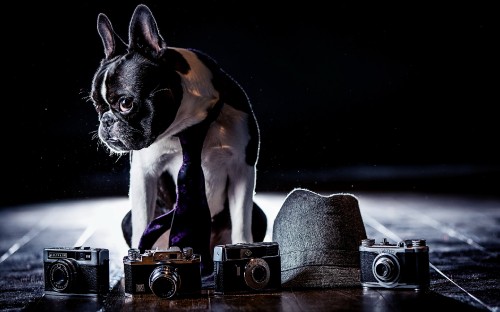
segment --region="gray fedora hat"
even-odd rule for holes
[[[283,287],[314,288],[349,287],[360,286],[359,273],[360,275],[359,248],[362,240],[366,238],[366,232],[360,212],[357,198],[350,194],[343,193],[324,196],[308,190],[297,188],[288,194],[274,221],[272,240],[279,244],[281,261],[281,279]]]

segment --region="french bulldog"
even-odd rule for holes
[[[260,145],[260,136],[258,124],[250,102],[243,88],[219,66],[215,60],[198,50],[187,48],[169,47],[159,31],[156,20],[148,7],[140,3],[135,9],[129,24],[127,44],[116,34],[108,17],[101,12],[97,19],[97,30],[104,48],[104,57],[93,77],[90,97],[98,114],[98,137],[112,154],[130,153],[130,168],[129,199],[131,210],[122,221],[123,235],[130,248],[137,248],[145,229],[155,217],[175,208],[177,179],[183,160],[178,134],[187,129],[204,121],[211,110],[217,105],[221,110],[208,128],[201,152],[201,164],[205,182],[206,197],[211,217],[211,246],[218,244],[263,241],[267,226],[267,220],[264,213],[254,202],[257,163]],[[155,247],[166,248],[169,231],[155,243]]]

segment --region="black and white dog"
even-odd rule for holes
[[[102,13],[98,15],[97,28],[103,44],[105,56],[94,76],[92,83],[91,98],[99,116],[98,136],[113,153],[131,153],[131,159],[129,195],[131,210],[122,223],[125,238],[130,247],[137,247],[148,224],[158,215],[173,208],[175,201],[177,176],[183,160],[181,147],[177,134],[186,129],[203,121],[211,109],[217,104],[222,104],[219,115],[209,126],[201,154],[207,201],[212,219],[212,233],[211,244],[262,241],[265,235],[267,222],[262,211],[253,201],[256,181],[256,167],[259,151],[259,128],[245,91],[209,57],[199,51],[191,49],[168,47],[160,33],[155,20],[148,6],[140,5],[135,9],[129,25],[128,44],[124,42],[115,33],[108,17]],[[165,248],[165,240],[158,239],[156,247]]]

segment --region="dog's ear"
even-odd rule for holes
[[[166,43],[160,34],[155,20],[150,10],[146,5],[140,4],[136,8],[131,19],[129,27],[129,50],[137,51],[145,54],[151,57],[156,58],[160,57],[167,48],[167,44]]]
[[[115,36],[111,23],[108,17],[104,13],[99,13],[97,21],[97,29],[102,41],[104,47],[105,59],[109,59],[115,56],[116,53]]]

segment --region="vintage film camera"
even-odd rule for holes
[[[67,295],[105,295],[109,290],[109,250],[101,248],[81,247],[55,247],[51,248],[44,248],[43,253],[44,268],[45,290],[46,294]]]
[[[175,296],[183,296],[201,294],[201,259],[199,254],[193,254],[192,247],[186,247],[182,249],[176,246],[172,246],[167,249],[146,250],[142,255],[138,249],[129,249],[128,255],[123,258],[125,278],[125,294],[131,296],[145,294],[153,294],[160,298],[169,299]]]
[[[359,248],[360,254],[360,279],[363,287],[394,288],[413,289],[418,290],[427,289],[430,283],[429,270],[429,248],[426,244],[426,240],[420,239],[405,240],[394,244],[390,244],[385,237],[381,243],[376,244],[374,239],[363,239]]]
[[[213,257],[214,262],[215,284],[214,294],[220,294],[251,292],[260,292],[279,289],[281,285],[281,261],[278,242],[261,242],[259,243],[243,243],[220,245],[215,246]]]

